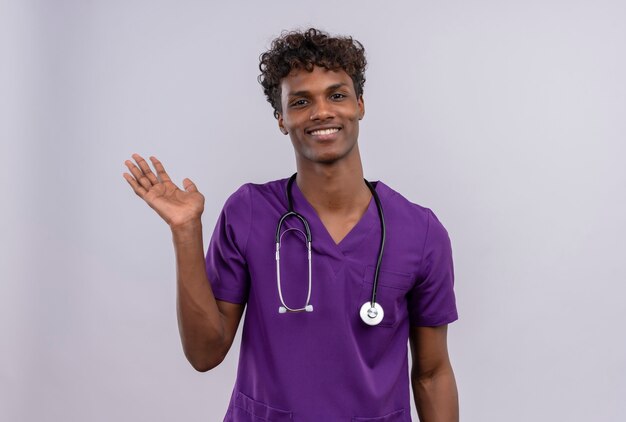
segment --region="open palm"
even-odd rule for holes
[[[198,190],[193,182],[187,178],[183,180],[184,191],[177,187],[171,180],[160,161],[154,157],[149,157],[156,171],[156,176],[146,161],[138,154],[131,155],[135,159],[137,166],[130,160],[126,160],[125,164],[133,175],[124,172],[123,176],[131,186],[135,193],[140,197],[152,208],[172,227],[179,226],[200,218],[204,208],[204,197]]]

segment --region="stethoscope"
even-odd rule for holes
[[[282,306],[279,307],[279,313],[296,312],[313,312],[313,305],[310,304],[312,282],[311,259],[311,246],[312,240],[310,228],[307,220],[300,214],[293,209],[292,185],[295,180],[297,173],[294,173],[289,180],[286,188],[288,200],[288,211],[282,215],[278,223],[276,234],[276,265],[278,293]],[[280,248],[283,235],[292,229],[302,234],[306,241],[308,260],[308,292],[305,306],[301,308],[291,308],[286,305],[282,294],[280,274]],[[385,315],[382,306],[376,302],[377,287],[379,274],[384,248],[386,231],[382,206],[379,198],[374,188],[370,182],[365,179],[363,179],[370,190],[376,203],[381,227],[381,234],[379,250],[375,271],[371,300],[364,303],[360,309],[360,318],[367,324],[371,326],[379,325]],[[304,232],[297,228],[289,228],[281,233],[282,224],[288,217],[295,217],[300,220],[305,229]]]

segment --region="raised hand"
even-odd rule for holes
[[[140,197],[164,219],[171,228],[179,227],[199,220],[204,209],[204,197],[190,179],[186,178],[183,181],[184,190],[179,189],[171,180],[160,161],[155,157],[149,157],[156,171],[156,176],[146,161],[138,154],[133,154],[132,158],[136,161],[137,166],[130,160],[126,160],[125,164],[133,175],[123,172],[123,176],[130,185],[136,194]]]

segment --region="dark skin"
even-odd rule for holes
[[[363,171],[358,145],[359,121],[364,117],[364,102],[362,96],[357,96],[351,79],[344,70],[332,71],[315,66],[313,71],[299,70],[293,71],[281,81],[281,110],[278,115],[278,125],[281,132],[289,136],[295,152],[298,175],[296,181],[300,190],[315,210],[334,241],[338,244],[357,223],[365,212],[371,200],[371,193],[363,181]],[[185,354],[193,367],[199,371],[208,371],[221,363],[232,345],[245,305],[215,300],[205,273],[201,218],[204,207],[204,198],[190,179],[183,179],[183,190],[179,189],[170,179],[162,164],[154,157],[150,158],[156,171],[156,176],[142,157],[134,153],[135,164],[128,159],[125,163],[131,173],[124,173],[124,177],[136,193],[167,222],[172,231],[177,263],[177,309],[180,335]],[[409,337],[412,356],[411,380],[415,402],[421,422],[458,422],[458,402],[456,385],[447,350],[447,326],[435,327],[411,327]]]
[[[359,121],[364,115],[364,103],[362,97],[357,99],[351,78],[343,71],[330,71],[316,66],[311,73],[305,70],[291,72],[281,83],[281,97],[282,111],[279,115],[278,124],[282,133],[289,135],[295,152],[298,173],[296,182],[303,194],[316,211],[335,243],[339,243],[356,224],[365,212],[370,202],[371,193],[363,181],[363,171],[357,142]],[[318,132],[325,131],[336,131],[332,133]]]
[[[204,209],[204,197],[188,177],[183,180],[183,191],[172,182],[163,165],[156,157],[149,157],[156,171],[155,175],[143,157],[138,154],[132,154],[136,164],[129,160],[124,161],[130,172],[123,174],[133,191],[161,216],[171,229],[176,258],[177,280],[177,295],[176,299],[179,330],[184,353],[191,365],[200,372],[208,371],[221,363],[232,345],[245,305],[219,301],[215,299],[205,272],[204,247],[202,232],[201,215]]]
[[[412,357],[411,380],[416,408],[421,422],[450,422],[459,420],[458,396],[455,378],[448,354],[447,343],[447,325],[435,327],[424,327],[410,326],[409,339]]]

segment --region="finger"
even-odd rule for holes
[[[126,160],[124,164],[125,164],[135,179],[145,190],[149,190],[152,185],[148,178],[143,174],[142,170],[133,164],[130,160]]]
[[[144,174],[141,169],[134,165],[130,160],[125,160],[125,164],[135,178],[138,182],[144,189],[148,190],[152,187],[152,183],[150,181]]]
[[[149,180],[153,185],[159,183],[156,176],[155,176],[147,162],[140,155],[135,153],[132,156],[135,160],[144,174]]]
[[[125,179],[130,185],[136,194],[143,199],[144,196],[147,192],[131,175],[127,173],[123,173],[123,176]]]
[[[156,157],[152,156],[150,158],[157,172],[158,179],[162,182],[171,182],[171,180],[169,176],[165,170],[162,164]]]
[[[198,192],[198,190],[196,186],[189,178],[185,178],[183,181],[183,183],[184,189],[188,192]]]

